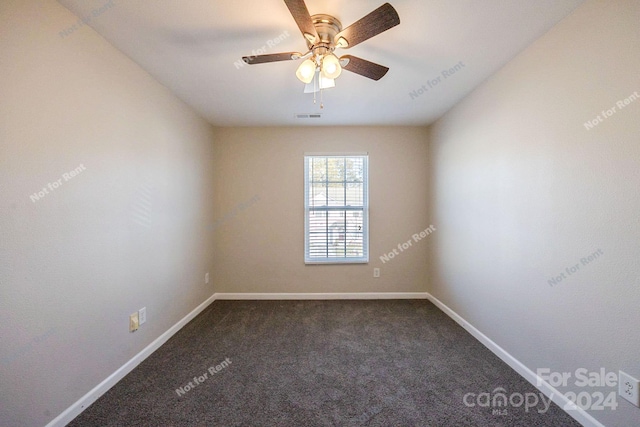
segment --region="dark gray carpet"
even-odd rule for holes
[[[538,391],[431,303],[423,300],[407,301],[216,301],[157,351],[73,421],[70,426],[365,426],[581,426],[553,403],[545,413],[543,402],[527,410],[516,395],[514,405],[499,407],[479,406],[474,395],[466,401],[475,407],[466,406],[462,398],[468,393],[491,393],[501,386],[509,397],[513,393],[541,395]],[[215,368],[227,359],[228,366]],[[193,388],[186,387],[191,380]]]

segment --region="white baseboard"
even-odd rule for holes
[[[446,314],[460,325],[485,346],[528,381],[541,392],[543,393],[561,408],[565,408],[569,401],[562,393],[541,378],[526,366],[493,341],[442,302],[432,295],[428,293],[427,298]],[[606,427],[581,408],[577,407],[576,408],[565,412],[585,427]]]
[[[214,294],[151,343],[135,356],[70,407],[49,423],[45,427],[63,427],[69,423],[129,373],[137,366],[167,341],[177,332],[206,308],[216,299]]]
[[[390,293],[384,292],[382,293],[218,293],[214,294],[215,300],[364,300],[387,299],[428,299],[428,293],[417,292],[409,293]]]

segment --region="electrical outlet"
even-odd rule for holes
[[[208,271],[205,275],[205,284],[208,284],[209,282],[209,273]]]
[[[130,320],[129,324],[130,332],[135,332],[139,327],[139,316],[138,311],[130,315]]]
[[[640,395],[639,391],[640,387],[640,381],[627,374],[622,371],[619,371],[619,395],[630,402],[636,406],[640,407]]]
[[[375,278],[379,278],[380,276],[380,268],[374,268],[373,273],[373,277]]]
[[[146,307],[142,307],[138,312],[139,318],[139,325],[141,325],[145,323],[146,321]]]

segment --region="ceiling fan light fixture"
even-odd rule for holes
[[[306,84],[310,83],[313,79],[316,71],[316,66],[315,62],[310,59],[307,59],[301,63],[296,72],[297,78],[302,82]]]
[[[325,55],[322,60],[321,70],[324,77],[328,79],[335,79],[341,75],[342,69],[339,59],[332,53],[331,54]]]
[[[335,49],[342,48],[351,48],[400,24],[400,18],[396,10],[388,3],[384,4],[344,29],[341,22],[333,16],[326,14],[319,14],[311,15],[306,5],[306,0],[283,0],[306,42],[308,50],[305,54],[297,52],[288,52],[247,56],[241,59],[248,64],[258,64],[290,60],[301,60],[300,64],[296,71],[297,78],[306,85],[305,92],[314,91],[314,104],[316,101],[315,92],[319,91],[321,95],[321,101],[320,108],[322,108],[322,90],[330,88],[335,86],[335,79],[339,77],[343,69],[348,71],[376,81],[382,79],[390,68],[350,55],[344,55],[339,59],[334,53]]]

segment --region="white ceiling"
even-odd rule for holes
[[[237,67],[234,63],[266,45],[266,53],[305,51],[306,44],[283,0],[185,0],[58,0],[78,16],[91,18],[89,25],[212,123],[219,126],[296,125],[427,125],[436,120],[475,88],[581,4],[585,0],[389,0],[400,16],[401,24],[349,50],[340,50],[338,55],[347,53],[390,67],[389,73],[377,82],[346,71],[336,80],[336,88],[324,91],[324,110],[313,104],[313,94],[303,94],[303,85],[294,75],[299,62],[292,61]],[[346,27],[381,5],[385,0],[306,0],[310,14],[326,13],[337,17]],[[441,82],[414,99],[409,94],[439,77]],[[295,119],[295,114],[323,112],[322,119]],[[463,63],[459,71],[445,79],[441,72]],[[275,47],[270,47],[269,42],[283,34],[286,38]],[[105,5],[103,12],[94,11]]]

